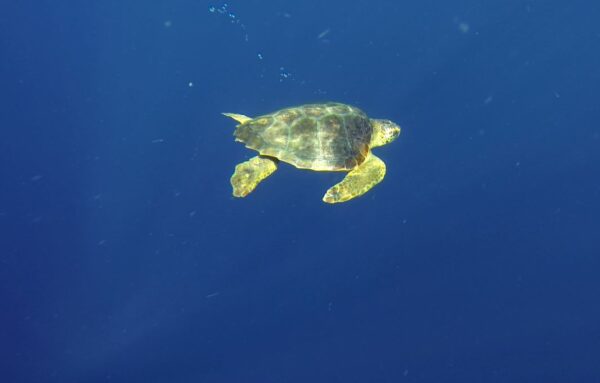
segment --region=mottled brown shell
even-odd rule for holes
[[[368,117],[359,108],[337,103],[313,104],[279,110],[271,114],[258,117],[239,125],[234,134],[237,140],[245,143],[246,147],[256,150],[262,155],[274,157],[300,168],[315,170],[331,171],[351,170],[363,162],[368,152],[373,128]]]

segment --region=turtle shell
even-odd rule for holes
[[[255,118],[237,126],[234,134],[237,141],[245,143],[246,147],[256,150],[262,155],[274,157],[300,168],[323,171],[339,171],[352,169],[363,162],[368,152],[373,128],[368,117],[360,109],[347,105],[336,103],[312,104],[283,109],[273,113]]]

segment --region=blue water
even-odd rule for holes
[[[600,104],[600,3],[580,0],[336,1],[231,0],[227,6],[218,1],[70,1],[4,1],[0,7],[0,382],[512,382],[600,382]],[[404,128],[398,140],[375,151],[387,164],[386,179],[363,197],[340,205],[325,205],[320,198],[344,174],[301,171],[285,164],[246,199],[232,198],[229,178],[235,165],[255,155],[231,137],[235,124],[219,112],[259,115],[289,106],[335,100],[360,107],[372,117],[392,119]]]

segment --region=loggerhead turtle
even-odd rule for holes
[[[371,149],[391,142],[396,139],[400,132],[400,126],[388,120],[370,119],[359,108],[339,103],[327,103],[323,104],[311,104],[288,108],[254,118],[232,113],[222,113],[238,122],[234,135],[236,140],[244,143],[246,147],[258,151],[259,155],[237,165],[231,180],[234,197],[244,197],[253,191],[260,182],[272,174],[276,170],[278,161],[284,161],[298,168],[319,171],[344,171],[349,172],[342,181],[329,189],[323,197],[323,201],[329,203],[337,203],[346,201],[364,194],[384,178],[386,167],[383,161],[371,153]]]

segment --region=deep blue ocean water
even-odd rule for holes
[[[161,1],[8,1],[0,5],[0,382],[28,382],[600,382],[600,26],[600,3],[580,0],[344,1]],[[290,105],[334,100],[359,106],[372,117],[392,119],[404,128],[398,141],[375,151],[387,164],[386,180],[362,197],[341,205],[325,205],[320,198],[343,174],[301,171],[285,164],[246,199],[232,198],[229,178],[235,165],[255,155],[232,139],[235,123],[219,114],[224,111],[258,116]]]

